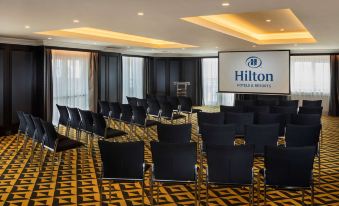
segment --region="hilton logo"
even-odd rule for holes
[[[260,58],[253,56],[252,56],[248,58],[247,57],[246,62],[247,66],[253,68],[257,68],[261,66],[262,64],[262,60]]]

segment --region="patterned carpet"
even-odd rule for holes
[[[33,163],[29,161],[30,153],[28,148],[25,153],[22,149],[17,152],[15,135],[0,137],[0,205],[100,205],[97,178],[100,174],[101,164],[100,155],[96,140],[94,146],[92,154],[88,154],[87,148],[62,153],[62,161],[55,164],[52,172],[51,154],[45,152],[41,158],[44,162],[42,168],[38,167],[40,160],[40,149],[35,149]],[[321,185],[316,181],[315,192],[315,205],[339,205],[339,118],[324,116],[323,121],[323,137],[321,151],[322,158],[321,167]],[[109,186],[104,181],[104,189],[102,197],[103,205],[142,205],[141,196],[141,187],[139,183],[112,184],[111,199],[109,203]],[[167,185],[160,187],[160,199],[154,204],[167,205],[194,205],[194,185]],[[248,205],[248,188],[213,187],[209,192],[209,205]],[[301,192],[268,190],[268,205],[301,205]],[[139,128],[138,136],[128,139],[124,137],[117,141],[133,141],[145,139],[145,134]],[[201,205],[205,205],[206,190],[203,183],[201,189]],[[149,179],[146,178],[146,194],[145,203],[149,206]],[[150,163],[149,138],[146,142],[145,158]],[[263,166],[262,160],[255,160],[255,174]],[[310,205],[310,191],[306,191],[305,204]],[[197,141],[195,125],[191,137]],[[215,111],[215,108],[202,107],[206,111]],[[314,172],[317,181],[318,173],[316,163]],[[150,134],[156,140],[156,133],[153,129]],[[19,150],[23,145],[23,140],[21,136]],[[194,115],[192,124],[196,125],[196,119]],[[31,146],[30,141],[27,148]],[[257,195],[254,200],[257,202]]]

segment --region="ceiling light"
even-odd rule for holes
[[[221,4],[223,5],[221,6],[227,7],[225,6],[230,6],[230,3],[226,2]]]
[[[74,18],[73,23],[79,23],[80,21],[76,19],[75,20]]]
[[[271,19],[266,19],[265,21],[267,22],[271,22]]]
[[[252,47],[256,47],[256,45],[252,45]]]
[[[48,37],[48,40],[52,40],[52,37]]]
[[[182,48],[182,50],[185,50],[185,48]]]
[[[298,46],[298,44],[294,44],[294,46]]]
[[[142,16],[145,14],[142,12],[138,12],[137,15]]]
[[[283,28],[280,29],[281,33],[282,32],[286,30]]]
[[[215,48],[217,49],[220,48],[216,46]]]
[[[30,29],[30,27],[31,26],[27,25],[26,24],[25,29]]]

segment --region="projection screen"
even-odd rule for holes
[[[219,92],[236,93],[247,93],[270,94],[290,94],[290,50],[285,50],[283,51],[261,51],[229,52],[219,52],[219,63],[218,88]]]

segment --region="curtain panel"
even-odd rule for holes
[[[331,77],[330,84],[331,84],[330,88],[330,92],[329,111],[329,115],[332,116],[339,116],[339,55],[331,55],[331,69],[330,73]]]
[[[44,110],[44,114],[43,118],[47,121],[52,121],[53,109],[53,87],[52,68],[52,50],[48,48],[44,48],[44,104],[43,106]]]
[[[98,76],[99,62],[98,64],[99,58],[98,52],[92,52],[91,51],[90,56],[89,74],[88,77],[89,93],[88,97],[89,105],[89,110],[94,111],[92,112],[97,112],[98,98]]]

